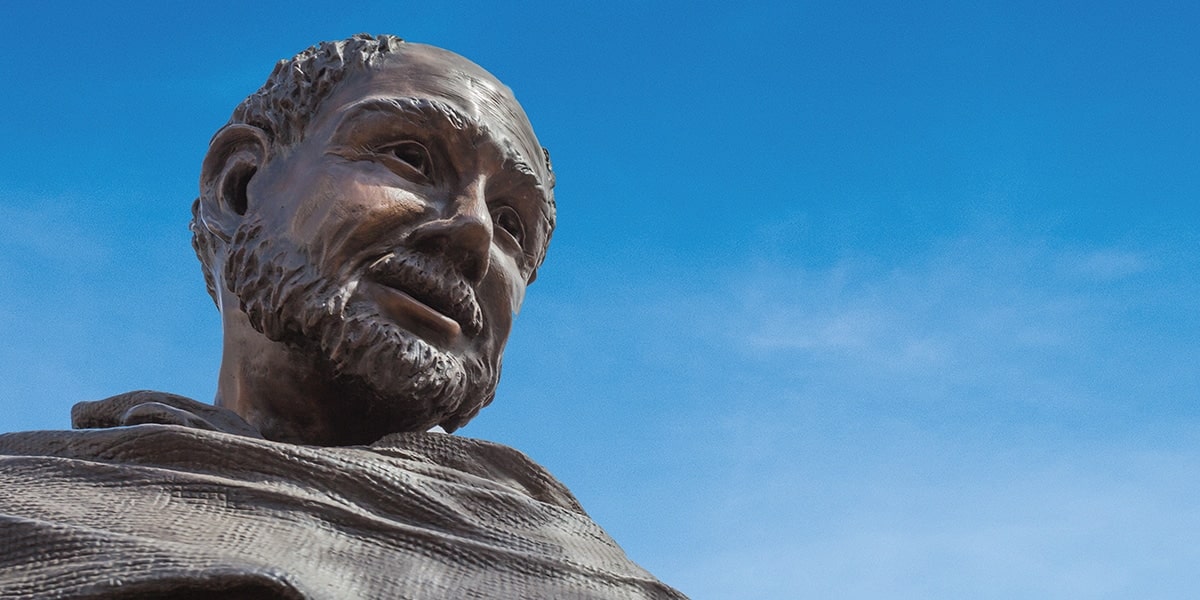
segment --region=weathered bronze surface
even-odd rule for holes
[[[555,219],[551,163],[510,90],[481,68],[454,53],[389,37],[358,37],[317,45],[278,65],[264,87],[244,101],[210,143],[193,212],[193,242],[224,327],[223,353],[215,406],[160,392],[134,392],[74,407],[73,430],[0,434],[0,598],[83,597],[408,598],[682,598],[629,560],[551,475],[516,450],[427,429],[455,430],[492,400],[514,315],[545,256]]]

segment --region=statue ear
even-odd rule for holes
[[[265,132],[254,126],[234,123],[223,128],[214,135],[202,165],[200,184],[200,217],[205,226],[213,233],[225,241],[229,240],[249,205],[248,190],[249,182],[266,159],[269,145]]]

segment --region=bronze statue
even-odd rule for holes
[[[75,597],[416,598],[682,598],[631,561],[551,475],[514,449],[430,430],[455,431],[493,399],[505,343],[526,287],[535,279],[556,221],[550,160],[510,90],[478,66],[453,53],[391,37],[362,36],[317,45],[278,65],[264,86],[244,101],[211,140],[190,227],[209,291],[222,315],[224,346],[215,406],[160,392],[135,392],[74,407],[74,431],[0,434],[0,598]]]

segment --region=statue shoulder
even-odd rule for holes
[[[441,468],[472,476],[479,480],[497,483],[513,489],[535,500],[581,514],[585,512],[573,494],[546,469],[522,452],[506,445],[452,434],[427,432],[390,434],[370,446],[374,451],[387,453],[399,450],[418,454]]]
[[[262,438],[262,434],[233,411],[171,393],[147,390],[138,390],[117,395],[102,400],[79,402],[72,408],[71,415],[73,429],[94,429],[146,424],[159,424],[178,425],[258,438]]]

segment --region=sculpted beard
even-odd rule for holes
[[[277,238],[263,237],[261,222],[245,222],[240,226],[229,244],[224,276],[230,289],[238,298],[252,326],[272,340],[286,343],[321,361],[347,390],[346,404],[359,404],[374,423],[386,424],[389,431],[422,430],[440,424],[450,432],[465,423],[493,399],[500,368],[478,358],[448,354],[384,317],[373,303],[352,296],[361,275],[361,265],[344,265],[341,273],[323,273],[303,250]]]

